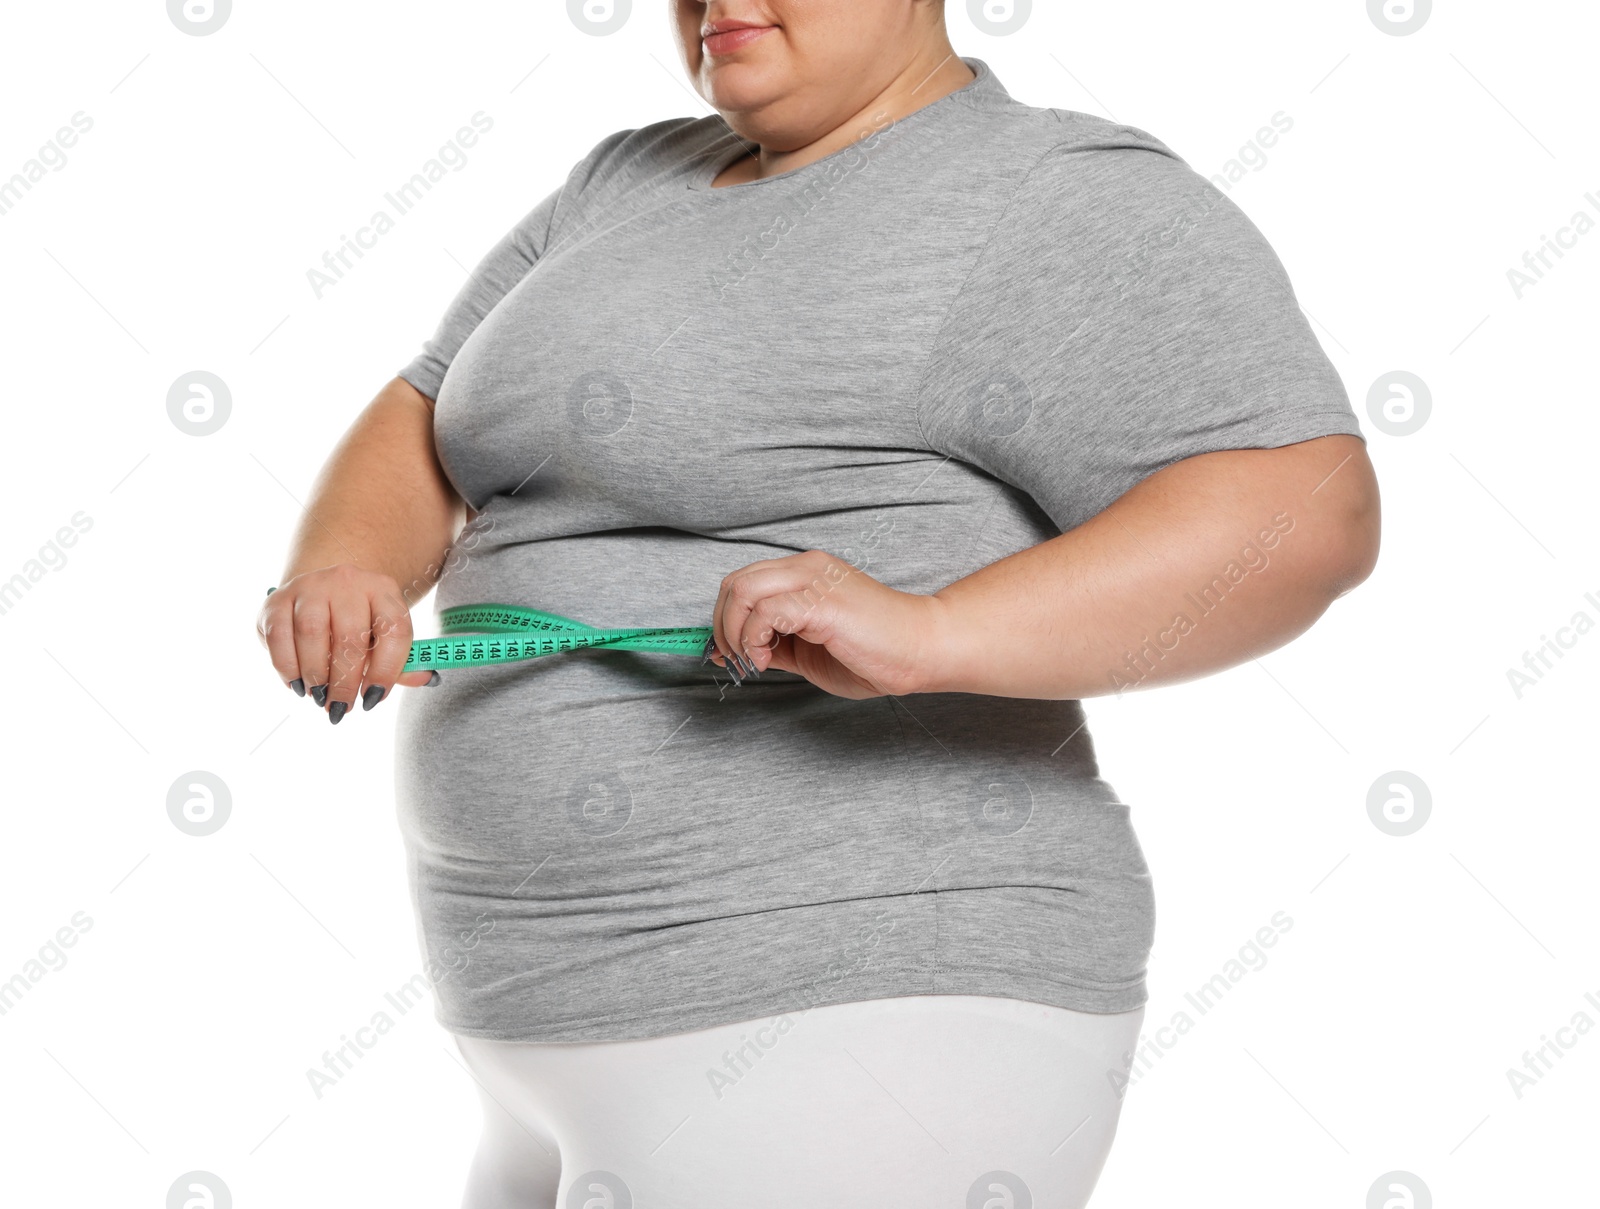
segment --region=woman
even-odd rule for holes
[[[954,55],[938,0],[673,0],[687,70],[720,116],[666,121],[609,135],[479,263],[422,353],[371,404],[331,459],[259,627],[281,677],[339,720],[359,693],[369,709],[396,684],[438,686],[402,699],[396,774],[419,936],[444,1024],[483,1090],[486,1126],[465,1206],[1084,1205],[1115,1133],[1122,1075],[1139,1040],[1154,913],[1148,871],[1125,806],[1099,774],[1080,699],[1192,678],[1282,646],[1371,571],[1377,552],[1378,496],[1356,418],[1271,249],[1244,215],[1148,133],[1085,115],[1018,103],[984,62]],[[438,606],[514,603],[604,626],[713,626],[714,667],[676,654],[592,649],[473,670],[399,675],[413,634],[407,610],[440,576]]]

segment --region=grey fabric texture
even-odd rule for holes
[[[978,79],[837,153],[784,175],[713,189],[715,174],[751,149],[717,117],[675,119],[608,135],[482,259],[402,377],[433,399],[440,463],[478,515],[453,546],[435,604],[526,604],[601,626],[707,625],[722,577],[752,561],[824,549],[898,590],[925,594],[1082,523],[1160,467],[1199,453],[1361,433],[1342,383],[1306,322],[1278,257],[1241,209],[1149,133],[1084,114],[1021,104],[982,60],[967,58]],[[466,1036],[539,1042],[643,1038],[859,999],[942,993],[1004,996],[1103,1014],[1142,1006],[1156,917],[1150,875],[1125,804],[1100,774],[1082,704],[951,693],[846,701],[779,670],[736,687],[725,672],[678,654],[582,651],[447,674],[438,688],[400,695],[395,778],[416,922],[442,1025]]]

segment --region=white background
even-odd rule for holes
[[[419,969],[391,791],[391,712],[357,713],[338,728],[282,687],[253,635],[254,618],[319,465],[359,409],[417,351],[474,262],[607,132],[709,109],[685,85],[661,0],[641,4],[617,34],[583,33],[558,0],[448,4],[240,0],[216,34],[180,33],[159,0],[7,6],[0,32],[0,181],[82,110],[94,126],[0,221],[9,424],[1,580],[19,572],[81,511],[93,526],[0,617],[10,684],[0,981],[19,973],[78,911],[93,924],[0,1018],[0,1128],[8,1203],[161,1206],[180,1173],[214,1171],[241,1205],[456,1205],[480,1120],[476,1094],[426,1007],[405,1014],[345,1079],[318,1100],[305,1075]],[[1380,1174],[1413,1172],[1440,1206],[1593,1205],[1600,1028],[1518,1098],[1505,1073],[1580,1012],[1600,1024],[1593,754],[1600,633],[1589,631],[1520,698],[1506,672],[1581,611],[1599,623],[1593,352],[1600,231],[1587,235],[1518,299],[1506,272],[1600,199],[1591,69],[1600,23],[1593,4],[1441,0],[1419,33],[1382,33],[1359,0],[1263,5],[1168,0],[1094,5],[1042,0],[1021,33],[996,37],[950,0],[951,39],[1026,102],[1108,115],[1150,131],[1209,176],[1282,111],[1294,126],[1230,192],[1276,247],[1361,416],[1384,492],[1384,547],[1375,575],[1291,646],[1221,676],[1087,706],[1106,776],[1133,807],[1160,904],[1147,1026],[1165,1024],[1279,910],[1293,929],[1133,1085],[1094,1209],[1174,1204],[1361,1208]],[[480,109],[494,128],[338,285],[316,298],[305,275]],[[168,387],[196,368],[227,382],[233,411],[216,434],[189,436],[167,418]],[[168,788],[194,769],[222,778],[233,808],[220,832],[196,839],[168,821]],[[1422,778],[1433,812],[1414,835],[1389,836],[1368,818],[1368,789],[1398,769]],[[1411,436],[1385,434],[1367,413],[1368,388],[1394,369],[1421,377],[1433,413]]]

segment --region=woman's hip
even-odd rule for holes
[[[456,1036],[456,1043],[485,1095],[486,1112],[557,1149],[560,1175],[551,1205],[624,1205],[785,1208],[830,1203],[1018,1209],[1086,1204],[1114,1138],[1120,1106],[1116,1077],[1136,1044],[1145,1010],[1096,1015],[1017,999],[970,995],[916,995],[849,1002],[641,1040],[570,1043],[511,1042]],[[501,1131],[486,1131],[477,1174],[508,1168]]]

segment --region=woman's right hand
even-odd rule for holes
[[[268,593],[257,618],[256,631],[281,679],[299,695],[310,695],[336,725],[361,693],[364,709],[370,709],[385,698],[395,683],[413,687],[437,683],[438,672],[416,671],[400,675],[408,658],[413,634],[409,610],[393,577],[345,563],[302,573]]]

